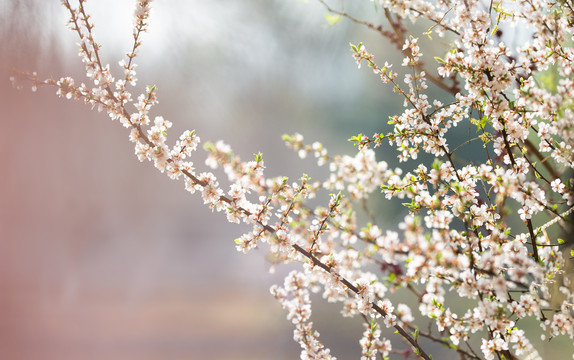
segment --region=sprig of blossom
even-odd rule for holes
[[[306,145],[302,135],[284,136],[284,141],[303,158],[312,153],[320,166],[328,163],[328,178],[313,182],[306,174],[294,183],[284,177],[265,178],[263,157],[259,152],[252,161],[242,161],[225,142],[206,143],[206,165],[215,171],[221,167],[230,185],[222,184],[213,172],[197,172],[191,159],[201,140],[194,130],[184,132],[172,147],[167,136],[172,123],[160,116],[149,117],[158,99],[153,85],[135,98],[126,85],[137,85],[135,63],[142,35],[147,29],[151,1],[137,1],[134,14],[133,47],[119,63],[123,76],[117,81],[109,64],[101,63],[100,46],[95,40],[94,26],[82,0],[76,9],[66,0],[61,1],[71,16],[67,26],[79,36],[79,52],[90,86],[70,78],[40,80],[35,73],[24,75],[34,86],[55,86],[59,96],[83,101],[130,129],[129,138],[140,161],[147,160],[173,180],[183,179],[186,191],[200,194],[206,206],[225,215],[228,222],[250,224],[251,229],[235,241],[238,251],[246,252],[266,242],[278,262],[302,262],[303,271],[290,272],[282,287],[274,286],[271,290],[295,326],[294,338],[302,347],[302,359],[333,359],[328,348],[321,343],[311,321],[310,290],[321,291],[325,301],[342,303],[342,316],[362,316],[366,327],[360,342],[362,359],[386,356],[392,351],[390,342],[383,337],[383,327],[394,329],[418,358],[431,359],[418,340],[419,336],[450,347],[462,357],[486,359],[519,357],[541,358],[531,344],[521,320],[531,317],[539,321],[546,337],[574,336],[574,293],[566,278],[559,284],[566,262],[559,242],[549,238],[546,230],[572,213],[574,201],[574,182],[568,173],[574,169],[574,128],[573,91],[574,50],[568,41],[574,34],[572,10],[562,2],[527,1],[512,5],[500,1],[485,7],[480,1],[379,0],[391,27],[388,31],[341,12],[337,13],[377,31],[403,52],[402,81],[387,61],[380,67],[362,43],[350,46],[357,65],[365,64],[403,99],[404,111],[389,118],[392,131],[370,137],[360,134],[349,139],[359,147],[355,156],[333,156],[318,142]],[[375,224],[357,225],[356,204],[374,196],[379,188],[386,199],[402,199],[409,212],[398,225],[398,231],[385,230]],[[434,24],[425,34],[453,35],[444,58],[437,58],[436,72],[431,70],[421,50],[421,40],[409,34],[404,18],[416,22],[422,17]],[[403,303],[395,305],[389,293],[404,291],[417,300],[418,313],[434,324],[439,333],[416,329],[412,308]],[[533,36],[516,49],[505,44],[500,34],[519,21]],[[383,146],[385,138],[406,168],[390,169],[386,162],[377,160],[373,148]],[[481,159],[461,162],[462,149],[476,142],[485,150]],[[310,209],[305,202],[324,191],[330,194],[328,206]],[[446,91],[451,99],[429,101],[429,82]],[[452,135],[455,127],[465,124],[479,135],[465,139]],[[544,83],[542,74],[554,68],[556,79]],[[454,301],[465,298],[467,309],[457,312]],[[481,355],[469,344],[472,337],[479,337]],[[435,159],[431,165],[418,156],[426,153]],[[551,295],[557,286],[562,298]]]

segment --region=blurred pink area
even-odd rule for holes
[[[240,256],[233,247],[233,229],[221,224],[218,218],[185,192],[179,183],[171,182],[146,164],[140,164],[133,155],[124,130],[101,114],[90,112],[86,106],[57,99],[52,89],[41,89],[35,94],[27,88],[17,92],[6,80],[10,74],[3,67],[1,75],[2,120],[0,124],[0,149],[5,160],[0,181],[2,203],[0,210],[0,358],[5,359],[240,359],[266,359],[279,348],[287,346],[296,355],[296,344],[290,343],[290,330],[281,310],[265,289],[271,280],[266,274],[262,253],[248,257]]]
[[[101,289],[93,289],[97,294],[92,296],[86,295],[67,302],[60,301],[57,294],[39,296],[32,288],[25,294],[20,290],[8,289],[16,293],[10,299],[15,302],[3,307],[5,313],[2,336],[2,357],[13,359],[204,359],[212,358],[223,359],[266,359],[271,356],[269,345],[273,344],[276,350],[283,345],[276,339],[284,334],[273,327],[274,310],[270,309],[257,298],[248,299],[243,291],[218,293],[203,297],[193,293],[177,294],[172,290],[146,297],[139,301],[126,302],[125,298],[109,292],[103,293]],[[276,358],[288,358],[279,354]],[[267,343],[262,346],[263,338]]]

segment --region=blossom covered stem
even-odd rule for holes
[[[363,316],[367,324],[360,342],[364,360],[391,352],[391,345],[380,339],[380,322],[394,329],[422,359],[431,359],[414,336],[410,306],[391,302],[386,292],[405,288],[417,297],[418,312],[449,338],[440,338],[429,331],[420,335],[455,349],[460,357],[489,360],[539,357],[521,325],[523,318],[536,317],[547,336],[574,335],[573,296],[567,277],[558,285],[566,263],[557,238],[545,230],[571,213],[574,205],[574,179],[567,179],[567,170],[574,168],[573,106],[574,90],[574,51],[566,40],[574,37],[572,8],[559,2],[527,1],[508,9],[505,1],[485,3],[473,0],[431,1],[379,0],[391,31],[333,9],[323,0],[319,0],[328,10],[377,31],[397,45],[403,54],[404,84],[399,85],[391,65],[378,66],[362,44],[351,45],[357,65],[366,62],[384,84],[389,82],[403,100],[404,112],[391,117],[392,132],[370,136],[360,134],[351,138],[359,147],[355,156],[329,156],[321,144],[302,145],[302,135],[284,137],[301,157],[313,152],[319,165],[329,164],[328,179],[312,183],[306,175],[290,186],[285,178],[265,178],[262,154],[255,154],[255,161],[241,162],[224,143],[206,144],[209,154],[205,164],[214,169],[221,167],[231,183],[226,193],[212,172],[196,173],[190,158],[200,141],[194,130],[184,132],[172,147],[167,144],[167,130],[172,123],[158,116],[151,120],[148,112],[157,102],[156,87],[149,87],[133,102],[125,83],[136,84],[134,61],[149,17],[150,1],[137,1],[132,48],[120,63],[125,75],[116,81],[107,65],[102,64],[92,24],[81,0],[77,10],[62,0],[70,15],[70,27],[80,38],[80,54],[93,89],[68,77],[40,81],[36,74],[24,76],[34,85],[56,86],[58,95],[84,101],[128,127],[138,160],[151,160],[157,169],[172,179],[182,179],[189,193],[199,192],[208,208],[225,213],[230,222],[251,224],[252,230],[236,240],[238,250],[245,252],[267,241],[276,263],[298,261],[305,270],[287,276],[284,288],[272,288],[295,327],[295,339],[302,345],[302,359],[333,359],[320,342],[311,322],[310,291],[323,291],[325,300],[344,303],[343,316]],[[397,231],[380,229],[374,218],[363,229],[357,224],[355,208],[380,189],[386,198],[406,199],[407,212]],[[438,57],[437,76],[427,73],[418,42],[407,27],[406,19],[426,18],[434,24],[424,35],[450,33],[454,38],[443,60]],[[431,155],[432,164],[423,161],[405,172],[402,168],[391,169],[385,161],[377,161],[373,147],[381,146],[384,139],[397,148],[400,162],[416,160],[419,153]],[[497,28],[522,20],[534,35],[524,47],[515,49],[505,45]],[[468,140],[450,150],[448,131],[465,121],[469,123]],[[454,97],[445,103],[428,100],[427,79]],[[482,160],[466,159],[459,155],[479,138],[486,154]],[[331,193],[330,205],[311,209],[305,202],[320,190]],[[527,226],[527,234],[512,229],[512,200],[519,206],[516,216]],[[463,299],[469,308],[456,312],[450,304],[453,299]],[[468,343],[472,335],[481,341],[482,358]],[[556,77],[544,85],[544,70],[555,66]],[[543,210],[556,217],[536,228]],[[542,162],[548,174],[543,175],[526,150]],[[552,289],[559,290],[564,299],[553,298]],[[471,139],[471,128],[475,126],[480,135]],[[539,150],[530,141],[539,140]],[[468,351],[457,346],[467,343]],[[381,272],[370,271],[374,264]],[[128,103],[137,108],[129,112]]]

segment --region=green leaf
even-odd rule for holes
[[[478,124],[483,130],[485,126],[488,122],[488,118],[485,114],[485,117],[484,115],[480,121],[479,122]]]
[[[216,148],[214,144],[210,142],[206,142],[203,147],[204,149],[205,150],[209,152],[215,152]]]
[[[348,140],[348,141],[356,143],[360,143],[362,141],[363,135],[361,134],[357,134],[359,135],[354,136],[349,139]]]
[[[324,14],[324,16],[328,22],[330,27],[334,25],[342,19],[342,15],[338,15]]]
[[[435,158],[432,165],[432,168],[438,171],[440,170],[440,166],[441,166],[443,162],[437,158]]]
[[[415,327],[415,330],[413,334],[412,332],[413,337],[415,340],[418,339],[419,335],[419,328],[417,327]]]
[[[349,43],[351,47],[352,50],[356,53],[358,53],[360,48],[361,48],[362,44],[362,42],[361,42],[357,45],[355,45],[351,43]]]
[[[534,174],[537,179],[540,179],[541,177],[538,171],[534,171]]]
[[[489,137],[487,133],[485,133],[480,135],[479,136],[479,137],[483,143],[485,145],[489,143],[490,141]]]
[[[490,35],[491,36],[493,36],[496,32],[498,29],[498,22],[494,27]]]

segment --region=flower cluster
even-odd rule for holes
[[[308,278],[303,274],[293,271],[285,279],[284,287],[272,286],[271,291],[273,295],[281,304],[284,309],[288,312],[287,319],[291,321],[295,326],[294,335],[294,340],[302,346],[303,350],[301,360],[335,360],[336,358],[330,355],[330,350],[324,347],[318,340],[319,333],[313,329],[313,323],[309,321],[311,314],[311,305]],[[293,298],[288,298],[290,294]]]
[[[301,346],[301,359],[334,359],[312,326],[310,291],[320,292],[325,301],[341,303],[341,315],[362,318],[366,327],[360,342],[362,359],[386,358],[392,352],[429,360],[431,356],[418,339],[422,337],[450,348],[459,359],[540,359],[523,320],[534,317],[548,338],[564,335],[574,339],[574,291],[564,268],[570,265],[565,257],[562,241],[546,231],[554,224],[564,224],[574,205],[574,181],[569,174],[574,168],[574,46],[574,11],[565,1],[484,2],[477,0],[430,1],[424,0],[381,0],[389,30],[360,20],[344,12],[327,9],[375,30],[390,40],[404,56],[401,77],[387,62],[380,67],[363,44],[350,46],[357,65],[366,64],[403,99],[404,111],[390,118],[392,132],[352,136],[359,150],[352,156],[331,156],[321,143],[305,144],[302,134],[282,137],[302,158],[313,153],[318,165],[328,164],[329,174],[323,181],[312,181],[305,174],[295,183],[283,177],[266,178],[262,154],[256,154],[254,160],[243,162],[225,142],[206,143],[207,164],[214,172],[221,168],[229,183],[227,190],[213,172],[196,173],[191,158],[201,141],[194,131],[185,131],[171,147],[167,135],[172,123],[159,115],[150,120],[150,111],[157,102],[156,87],[148,87],[135,101],[126,85],[137,85],[134,61],[150,14],[150,1],[136,2],[133,48],[119,64],[124,76],[116,81],[109,65],[103,65],[83,0],[76,9],[66,0],[62,1],[70,15],[69,28],[76,32],[89,86],[68,77],[39,81],[36,75],[28,76],[34,86],[55,85],[59,96],[84,101],[131,129],[129,137],[139,161],[147,160],[173,180],[183,179],[186,191],[200,194],[205,204],[215,211],[224,213],[229,222],[250,224],[251,229],[235,240],[238,251],[247,252],[267,242],[276,262],[301,262],[303,270],[290,272],[283,286],[270,289],[295,327],[294,338]],[[373,222],[360,225],[356,210],[380,190],[386,199],[400,198],[409,211],[395,230],[386,230]],[[421,19],[434,24],[424,35],[436,34],[450,42],[444,58],[436,58],[436,69],[430,68],[421,49],[422,40],[410,34],[403,19],[415,22]],[[374,148],[386,145],[396,148],[399,160],[411,169],[390,169],[385,161],[377,161]],[[506,46],[504,33],[516,25],[529,35],[521,47]],[[322,192],[330,194],[327,206],[309,207],[307,201]],[[442,101],[429,99],[429,84],[448,92]],[[455,128],[464,124],[478,135],[462,139]],[[401,337],[408,346],[398,351],[385,336]],[[429,321],[428,331],[420,330],[414,322],[416,316]],[[465,150],[474,145],[483,150],[471,157]],[[417,163],[420,154],[430,155],[435,161]],[[465,309],[453,305],[464,300]]]

